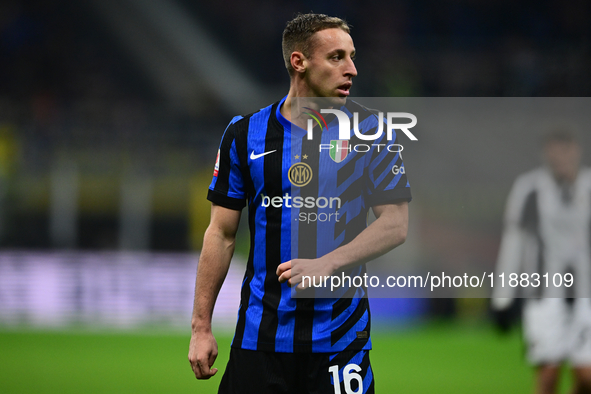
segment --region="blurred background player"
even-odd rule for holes
[[[568,130],[558,129],[549,133],[544,140],[543,152],[546,166],[521,175],[515,182],[508,198],[505,215],[505,226],[497,264],[497,274],[505,273],[505,279],[512,273],[549,274],[550,282],[555,273],[572,273],[574,280],[572,287],[545,286],[545,280],[542,276],[540,286],[519,286],[524,292],[523,326],[528,361],[536,366],[536,393],[556,393],[561,364],[569,362],[574,375],[574,393],[591,393],[591,311],[589,286],[591,267],[590,255],[591,197],[591,170],[581,167],[581,147],[574,134]],[[508,328],[508,316],[514,303],[515,289],[505,283],[505,287],[494,287],[492,305],[498,322],[504,330]]]

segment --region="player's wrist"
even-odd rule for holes
[[[204,334],[211,334],[212,332],[211,326],[211,322],[206,322],[199,320],[195,320],[194,318],[191,325],[192,329],[192,333],[197,334],[203,335]]]
[[[324,262],[324,263],[328,270],[331,275],[345,267],[347,263],[344,256],[342,257],[332,255],[327,255],[323,257],[325,261]]]

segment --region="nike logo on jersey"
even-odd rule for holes
[[[274,151],[270,151],[259,154],[255,154],[253,150],[251,153],[250,158],[251,160],[255,160],[259,158],[269,154],[272,153],[276,152],[276,150],[272,150]]]

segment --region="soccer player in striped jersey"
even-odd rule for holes
[[[507,278],[511,273],[526,274],[535,281],[533,274],[537,274],[540,281],[537,286],[524,286],[522,297],[526,297],[523,313],[523,325],[528,361],[536,366],[536,393],[556,393],[561,363],[568,362],[574,371],[574,393],[591,393],[591,170],[580,166],[581,148],[573,134],[565,130],[555,130],[546,137],[544,151],[547,166],[529,172],[520,176],[515,182],[508,199],[505,217],[505,226],[496,270]],[[492,306],[499,318],[505,315],[514,301],[516,288],[507,285],[503,288],[496,287],[493,293]],[[553,286],[554,274],[564,275],[568,273],[572,275],[573,287]],[[544,276],[547,272],[550,283],[547,287]],[[499,323],[505,325],[504,319],[499,319]]]
[[[364,275],[366,262],[402,244],[406,238],[410,192],[400,152],[395,148],[395,138],[388,141],[385,133],[378,140],[369,142],[354,136],[347,140],[339,139],[338,118],[324,117],[310,140],[300,121],[303,113],[296,103],[302,98],[326,98],[350,118],[357,112],[361,133],[377,134],[380,118],[372,111],[347,99],[356,71],[354,63],[355,50],[346,21],[320,14],[304,14],[289,22],[283,34],[283,55],[290,78],[290,90],[283,99],[254,113],[233,118],[222,137],[208,198],[212,202],[211,221],[206,233],[198,267],[189,354],[189,360],[197,379],[208,379],[218,371],[212,367],[219,349],[211,330],[211,318],[215,300],[228,270],[242,208],[247,204],[250,235],[250,251],[243,283],[237,325],[228,364],[220,385],[219,393],[374,393],[374,379],[368,353],[371,348],[369,305],[364,288],[352,288],[333,298],[299,298],[293,296],[294,286],[305,287],[299,278],[306,275],[319,278],[342,272],[352,275]],[[367,226],[367,214],[371,207],[377,219]],[[320,108],[307,108],[313,115]]]

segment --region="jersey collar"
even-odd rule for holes
[[[306,135],[307,131],[292,123],[285,118],[281,113],[280,109],[287,97],[287,95],[278,103],[276,110],[275,115],[280,124],[283,126],[285,131],[289,133],[293,134],[298,137],[302,137]]]

